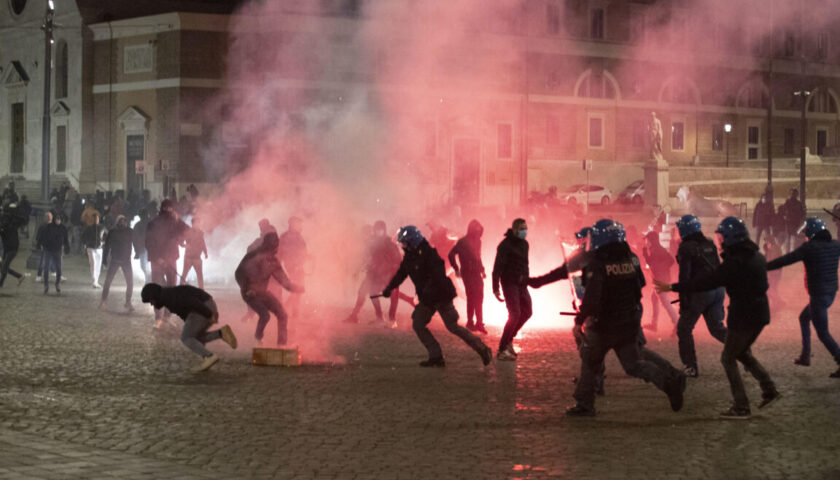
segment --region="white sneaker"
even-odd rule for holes
[[[497,360],[502,361],[514,361],[518,358],[507,349],[500,351],[497,354]]]
[[[92,286],[94,289],[98,289],[101,288],[101,285],[97,283],[93,283]]]
[[[37,283],[39,283],[43,281],[43,280],[42,276],[36,276],[35,281]]]
[[[233,331],[230,326],[226,325],[221,328],[221,332],[222,340],[229,345],[232,349],[236,349],[238,344],[237,339]]]
[[[220,358],[216,354],[212,354],[211,356],[205,357],[200,365],[191,369],[193,373],[196,373],[208,370],[210,368],[218,362]]]

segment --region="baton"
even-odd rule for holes
[[[382,295],[384,294],[379,293],[381,294],[370,295],[369,299],[376,299],[384,296]]]
[[[840,217],[839,217],[831,211],[830,211],[827,209],[823,208],[824,211],[830,215],[836,220],[840,221]]]
[[[672,301],[669,303],[674,304],[681,302],[679,301],[681,300],[677,299]]]
[[[577,313],[575,312],[559,312],[560,315],[567,316],[577,316]]]

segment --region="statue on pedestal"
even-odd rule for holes
[[[650,160],[658,163],[664,161],[662,154],[662,144],[663,132],[661,122],[657,117],[655,112],[651,112],[651,119],[648,128],[647,126],[650,144]]]

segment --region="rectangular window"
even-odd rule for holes
[[[672,129],[671,149],[675,151],[684,151],[684,122],[672,122],[671,131]]]
[[[546,121],[546,143],[550,145],[555,145],[559,144],[560,140],[560,122],[558,116],[548,115]]]
[[[546,30],[548,34],[560,34],[560,12],[558,4],[549,3],[546,7]]]
[[[632,143],[634,148],[641,149],[645,149],[647,146],[647,122],[641,119],[637,119],[633,121]]]
[[[512,157],[512,128],[511,124],[499,124],[497,130],[497,157],[507,159]]]
[[[819,155],[824,155],[827,144],[828,132],[824,129],[818,129],[816,133],[817,137],[816,154]]]
[[[605,13],[603,8],[595,8],[591,10],[590,36],[592,39],[601,40],[605,38]]]
[[[795,133],[794,129],[790,128],[786,128],[784,131],[784,154],[789,155],[794,155],[794,149]]]
[[[828,56],[829,42],[829,37],[828,33],[823,31],[817,34],[817,48],[816,55],[818,60],[826,60]]]
[[[25,130],[24,103],[13,103],[11,106],[11,136],[12,140],[10,173],[22,173],[24,164]]]
[[[759,158],[759,154],[760,148],[759,143],[760,135],[759,126],[747,126],[747,158],[752,160]]]
[[[56,172],[62,172],[66,171],[67,143],[67,126],[61,125],[56,127]]]
[[[723,142],[724,130],[722,124],[713,124],[712,127],[712,151],[723,151]]]
[[[603,148],[604,146],[603,117],[589,117],[589,148]]]

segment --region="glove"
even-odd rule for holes
[[[385,290],[382,292],[382,296],[386,298],[389,298],[392,290]]]
[[[582,325],[577,325],[577,324],[573,327],[572,331],[574,338],[579,342],[581,342],[584,338],[583,330]]]
[[[527,285],[530,287],[535,288],[539,288],[544,285],[539,280],[539,278],[535,277],[529,277],[527,281]]]

